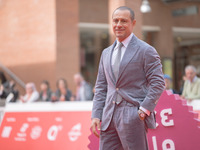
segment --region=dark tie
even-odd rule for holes
[[[121,49],[123,45],[122,43],[119,43],[118,49],[117,52],[118,50],[116,57],[114,61],[113,68],[113,72],[115,77],[116,83],[118,78],[119,72],[119,70],[121,58]],[[118,94],[117,93],[117,97],[115,101],[118,105],[122,100],[122,97]],[[115,90],[120,90],[118,88]]]

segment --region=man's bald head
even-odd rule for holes
[[[128,10],[130,13],[130,17],[132,21],[135,19],[135,15],[134,11],[130,8],[126,6],[121,6],[116,9],[114,11],[112,15],[118,10]]]

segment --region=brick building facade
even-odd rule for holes
[[[178,89],[178,79],[182,76],[185,65],[192,64],[200,68],[198,58],[200,58],[200,2],[184,2],[165,3],[160,0],[149,0],[152,12],[144,14],[139,11],[143,0],[75,0],[71,1],[67,0],[28,0],[24,1],[18,0],[2,0],[0,3],[0,62],[26,83],[30,81],[35,82],[38,88],[40,83],[43,79],[50,81],[51,86],[55,91],[56,87],[56,80],[61,77],[67,79],[69,87],[74,93],[75,89],[73,81],[73,75],[78,72],[82,72],[85,78],[94,85],[98,68],[99,58],[102,50],[114,41],[110,23],[113,10],[119,6],[124,5],[128,6],[134,9],[136,16],[137,24],[133,32],[140,38],[143,39],[155,47],[161,56],[165,73],[169,74],[173,77],[175,85]],[[187,14],[187,8],[193,7],[198,10],[192,14]]]

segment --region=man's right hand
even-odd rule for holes
[[[99,139],[99,135],[96,129],[96,127],[99,131],[100,129],[100,119],[96,118],[93,118],[92,121],[91,125],[91,129],[95,136],[97,136]]]

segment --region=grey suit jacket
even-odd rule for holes
[[[162,70],[162,67],[159,56],[154,48],[143,41],[138,39],[134,34],[127,48],[120,64],[119,75],[117,81],[114,80],[114,75],[112,71],[111,64],[111,59],[113,50],[116,44],[115,40],[114,44],[107,48],[103,51],[101,56],[97,78],[95,88],[95,94],[93,100],[92,118],[99,118],[102,122],[101,126],[101,130],[106,130],[110,123],[114,110],[114,106],[113,102],[116,98],[117,93],[120,94],[123,99],[132,104],[138,107],[141,106],[152,112],[153,112],[158,100],[164,89],[164,82]],[[154,113],[150,113],[152,114],[146,118],[145,121],[148,128],[156,128]]]

